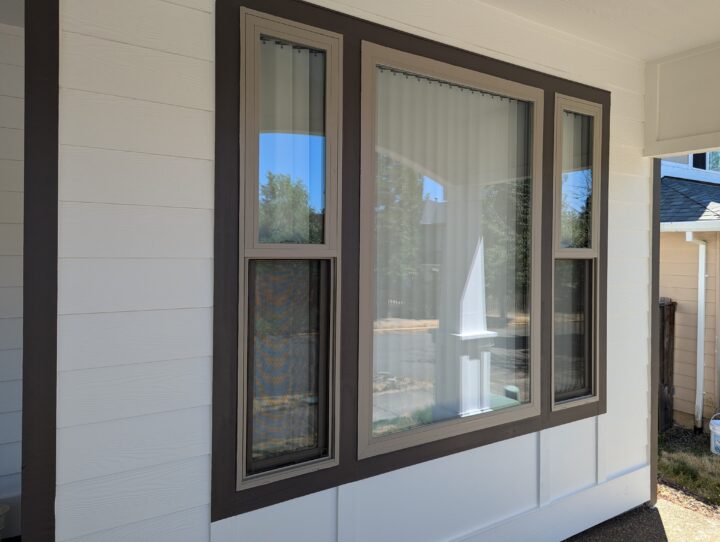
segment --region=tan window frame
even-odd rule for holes
[[[534,87],[363,41],[362,46],[361,160],[360,288],[359,322],[358,442],[358,458],[362,459],[536,416],[541,412],[540,383],[541,361],[540,351],[541,287],[540,261],[541,253],[542,140],[544,90]],[[376,82],[375,75],[377,66],[393,68],[532,103],[532,173],[533,177],[532,228],[532,265],[530,354],[531,402],[497,412],[491,412],[456,420],[450,420],[380,437],[372,437],[373,307],[373,243],[375,164],[375,104]]]
[[[240,245],[238,327],[238,407],[236,490],[242,490],[338,465],[339,433],[339,368],[340,260],[340,211],[341,191],[340,186],[342,95],[342,35],[241,7],[240,16],[241,65],[240,70],[240,210],[239,239]],[[285,466],[264,473],[248,475],[246,451],[247,418],[245,404],[247,397],[247,351],[248,269],[249,261],[262,259],[319,259],[331,261],[330,359],[328,365],[328,425],[327,430],[329,449],[327,456],[295,465]],[[324,242],[320,244],[277,244],[259,243],[257,226],[259,214],[258,200],[259,116],[259,42],[264,35],[326,51],[325,115],[326,123],[325,203]]]
[[[599,284],[601,229],[600,211],[601,207],[601,176],[602,124],[603,116],[602,105],[566,95],[556,94],[555,99],[554,183],[553,240],[553,268],[552,293],[553,321],[551,368],[552,373],[551,384],[552,410],[556,411],[597,402],[600,398],[600,366],[598,352],[598,343],[600,319],[599,304]],[[592,356],[591,362],[592,372],[592,391],[591,395],[555,402],[555,363],[554,290],[555,262],[560,259],[565,260],[569,259],[588,260],[592,262],[593,297],[592,306],[593,317]],[[590,248],[560,248],[560,216],[562,189],[563,115],[565,111],[590,116],[593,120],[591,225]]]

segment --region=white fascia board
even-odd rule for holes
[[[720,231],[720,220],[702,220],[698,221],[674,222],[662,222],[660,225],[660,229],[661,233],[668,232],[715,232]]]

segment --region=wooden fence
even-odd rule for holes
[[[675,318],[677,303],[668,298],[660,298],[659,338],[660,366],[658,429],[661,434],[673,426],[674,364]]]

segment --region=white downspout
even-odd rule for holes
[[[702,421],[704,390],[704,352],[705,312],[706,286],[706,255],[707,245],[706,241],[694,238],[693,232],[689,231],[686,234],[686,241],[694,243],[698,245],[698,282],[697,289],[698,293],[697,304],[696,372],[695,419],[694,426],[695,432],[702,432],[703,426]]]
[[[715,363],[715,386],[714,390],[715,402],[715,412],[720,412],[720,318],[717,317],[717,307],[720,307],[720,274],[716,270],[715,277],[715,291],[716,295],[715,304],[716,309],[715,328],[715,355],[714,359]],[[716,232],[715,237],[715,253],[720,255],[720,236]]]

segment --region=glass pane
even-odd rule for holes
[[[593,260],[555,260],[554,321],[554,369],[555,401],[561,401],[586,396],[592,394],[593,334]]]
[[[529,401],[531,238],[531,104],[380,67],[377,72],[375,229],[374,241],[373,434],[379,436],[416,427],[516,406]]]
[[[330,263],[326,260],[253,260],[249,264],[248,377],[248,404],[250,424],[248,428],[248,473],[257,472],[326,455],[328,448],[327,430],[330,291]]]
[[[720,172],[720,151],[711,151],[707,153],[707,170],[718,172]]]
[[[324,241],[325,191],[325,155],[326,151],[325,122],[325,52],[267,37],[261,37],[259,99],[260,103],[259,166],[259,243],[318,244]]]
[[[560,247],[565,248],[591,248],[592,196],[593,173],[592,169],[593,157],[593,118],[586,115],[565,111],[563,115],[562,176],[560,231]]]

